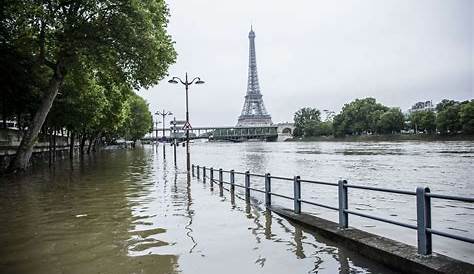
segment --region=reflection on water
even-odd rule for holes
[[[244,194],[237,190],[232,194],[215,185],[216,191],[211,190],[209,185],[195,179],[189,180],[186,173],[174,167],[172,163],[163,161],[160,154],[150,148],[129,151],[105,151],[93,156],[69,162],[57,162],[53,169],[37,167],[29,176],[18,178],[1,178],[0,186],[0,273],[7,273],[253,273],[350,273],[390,273],[390,271],[339,247],[327,240],[279,217],[266,210],[260,199],[253,197],[246,203]],[[246,159],[265,163],[265,158],[256,154]]]
[[[145,196],[152,186],[150,178],[150,166],[142,153],[105,153],[97,157],[85,158],[72,164],[61,162],[52,170],[43,169],[35,170],[30,177],[2,179],[0,187],[0,244],[0,273],[129,273],[139,271],[159,273],[173,273],[177,266],[178,257],[174,254],[138,254],[140,250],[145,250],[147,245],[166,245],[166,242],[153,241],[153,236],[162,233],[166,233],[166,229],[158,227],[142,231],[139,226],[144,226],[144,215],[136,211],[141,199],[148,202],[153,198]],[[163,266],[156,269],[156,265]]]
[[[438,142],[415,142],[319,142],[297,143],[245,143],[241,144],[203,143],[195,144],[193,160],[195,164],[204,165],[210,167],[236,170],[262,174],[269,172],[273,175],[291,177],[299,175],[303,178],[336,183],[341,179],[346,179],[351,184],[355,184],[415,191],[417,186],[429,186],[432,192],[451,195],[474,197],[473,167],[474,163],[474,141]],[[354,210],[411,224],[416,224],[415,198],[411,196],[384,193],[357,189],[349,189],[349,207]],[[432,214],[433,224],[437,229],[458,234],[465,237],[474,238],[474,208],[472,204],[446,200],[432,199]],[[350,225],[416,246],[416,231],[354,216],[350,216]],[[434,251],[474,263],[474,250],[470,244],[433,235]],[[312,185],[302,183],[302,198],[328,205],[337,206],[337,187]],[[337,222],[337,214],[332,211],[303,204],[303,210]],[[292,196],[293,188],[290,181],[272,180],[272,189],[276,192]],[[274,197],[274,203],[292,208],[292,202]],[[256,178],[250,183],[256,188],[264,190],[264,181]],[[259,200],[263,200],[263,196],[253,193]],[[236,182],[243,184],[243,179],[236,178]],[[248,155],[260,155],[254,157]]]

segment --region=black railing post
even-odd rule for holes
[[[347,185],[346,187],[347,181],[345,180],[339,180],[338,183],[338,190],[339,210],[339,227],[342,228],[347,228],[349,220],[348,219],[348,214],[346,211],[348,208],[348,200]]]
[[[206,183],[206,168],[204,165],[203,170],[203,183]]]
[[[432,254],[432,234],[426,229],[431,227],[431,204],[430,197],[426,195],[431,190],[427,187],[417,187],[416,192],[417,218],[417,233],[418,253],[422,255],[428,255]]]
[[[230,171],[230,191],[233,193],[235,190],[235,174],[233,169],[231,170]]]
[[[265,204],[267,207],[271,206],[271,177],[270,173],[266,173],[265,176]]]
[[[294,176],[294,211],[296,214],[300,214],[301,212],[301,185],[300,176]]]
[[[200,167],[201,166],[197,165],[197,179],[200,179]]]
[[[210,186],[212,190],[214,183],[214,170],[212,166],[210,169]]]
[[[246,202],[249,202],[250,200],[250,173],[251,172],[247,171],[245,173],[245,196]]]
[[[219,170],[219,185],[221,189],[223,186],[223,171],[221,167]]]
[[[195,167],[193,163],[192,166],[192,177],[195,177],[195,169],[194,171]]]

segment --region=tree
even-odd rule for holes
[[[429,134],[436,133],[436,114],[432,111],[424,111],[420,122],[420,127],[424,130]]]
[[[405,119],[404,116],[399,108],[390,108],[389,110],[385,112],[380,115],[380,118],[377,124],[378,131],[376,131],[383,134],[387,134],[399,133],[403,127]]]
[[[460,106],[459,104],[455,104],[446,107],[437,114],[437,118],[436,123],[437,127],[441,134],[448,134],[446,133],[454,134],[461,130],[462,128],[462,124],[461,124],[459,112],[460,112]]]
[[[436,126],[436,114],[432,111],[417,111],[410,114],[409,119],[411,123],[412,127],[415,131],[416,132],[423,131],[421,132],[426,132],[430,134],[435,132]]]
[[[165,76],[169,64],[173,63],[176,56],[170,36],[166,32],[168,10],[163,0],[134,1],[95,1],[91,0],[75,1],[50,0],[46,2],[22,0],[18,1],[6,1],[3,5],[0,29],[3,33],[0,43],[21,49],[34,63],[45,71],[46,87],[42,89],[41,101],[22,140],[15,157],[8,168],[13,172],[24,170],[28,163],[38,134],[67,74],[74,65],[81,65],[85,69],[104,74],[115,82],[125,83],[133,88],[148,87],[155,84]]]
[[[459,102],[454,100],[444,99],[443,100],[439,102],[436,106],[436,111],[439,112],[440,112],[451,106],[453,106],[459,104]]]
[[[294,121],[295,127],[293,135],[296,137],[307,136],[314,136],[315,129],[321,121],[320,116],[320,111],[314,108],[304,107],[297,111],[294,115]]]
[[[461,106],[460,111],[460,120],[462,127],[463,133],[470,134],[474,134],[474,100],[470,100],[472,101],[466,103]]]
[[[134,95],[130,97],[127,103],[128,105],[128,111],[129,115],[124,125],[122,130],[124,134],[125,138],[132,140],[135,143],[138,139],[142,138],[145,134],[151,132],[153,124],[152,115],[149,110],[148,105],[144,99],[134,94]]]
[[[1,89],[0,102],[0,113],[2,117],[2,121],[3,127],[6,127],[6,121],[16,119],[19,123],[24,120],[28,120],[31,116],[31,113],[34,112],[38,105],[39,93],[38,87],[42,85],[41,80],[41,73],[27,54],[25,54],[18,49],[12,48],[12,46],[0,42],[0,85]]]
[[[341,113],[340,113],[334,117],[334,132],[336,136],[343,136],[347,134],[351,135],[354,134],[361,134],[365,132],[375,132],[380,115],[384,112],[388,110],[388,107],[376,102],[374,98],[357,99],[343,106]]]

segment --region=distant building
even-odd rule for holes
[[[433,101],[427,101],[423,102],[418,102],[413,105],[408,111],[409,114],[419,111],[435,111],[435,107],[432,102]]]
[[[270,114],[266,111],[262,97],[260,89],[259,84],[257,73],[256,56],[255,43],[255,33],[251,27],[251,29],[248,37],[249,39],[249,57],[248,80],[247,91],[243,107],[241,114],[238,119],[237,127],[249,127],[268,126],[273,124],[271,118]]]

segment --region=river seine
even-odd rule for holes
[[[166,161],[160,144],[158,150],[149,145],[132,150],[105,150],[81,159],[57,161],[51,170],[45,165],[37,165],[24,177],[0,178],[0,273],[317,273],[394,273],[388,269],[284,219],[265,210],[262,195],[252,192],[252,204],[247,204],[238,188],[234,198],[226,190],[221,197],[218,186],[212,187],[193,177],[189,182],[185,170],[185,148],[178,147],[178,167],[173,166],[173,148],[166,146]],[[332,182],[345,179],[351,184],[383,187],[414,191],[417,186],[429,186],[433,193],[474,197],[474,142],[318,142],[298,143],[260,142],[238,143],[209,143],[196,141],[191,148],[191,159],[193,164],[210,167],[291,177],[298,175],[305,179]],[[349,209],[412,224],[416,224],[415,197],[361,190],[349,189]],[[432,199],[433,228],[474,238],[474,208],[472,204]],[[350,216],[350,225],[416,246],[416,231],[361,218]],[[434,251],[473,263],[474,251],[473,245],[433,236]],[[330,186],[319,186],[302,184],[302,198],[337,207],[337,188]],[[304,204],[302,210],[337,222],[337,215],[333,212]],[[272,191],[292,196],[292,182],[272,180]],[[273,204],[291,207],[292,202],[274,197]],[[251,183],[253,187],[263,189],[263,180],[255,178]],[[243,184],[243,177],[238,175],[235,183]]]

